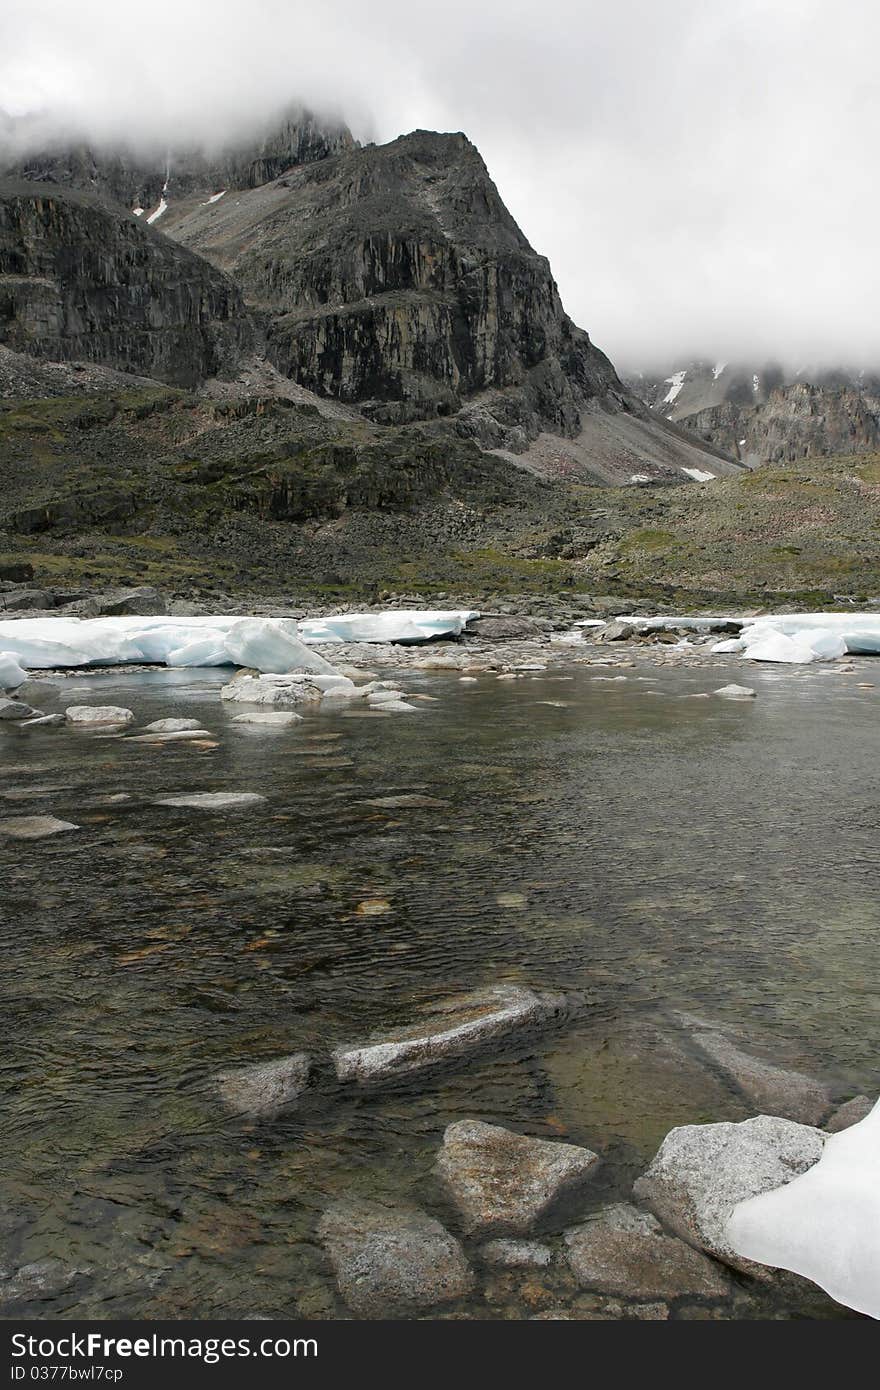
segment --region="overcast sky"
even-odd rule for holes
[[[16,115],[44,108],[96,135],[167,139],[223,133],[292,97],[341,111],[360,137],[385,141],[416,127],[465,131],[479,147],[505,200],[536,248],[549,256],[568,312],[621,367],[700,352],[729,358],[740,352],[880,364],[877,153],[880,142],[880,7],[872,0],[513,0],[447,0],[429,5],[413,0],[48,0],[0,0],[0,107]]]

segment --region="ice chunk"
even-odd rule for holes
[[[0,690],[9,689],[15,689],[27,679],[27,673],[23,668],[14,654],[6,651],[0,651]]]
[[[269,619],[245,618],[236,620],[226,634],[225,647],[228,657],[238,664],[267,672],[282,673],[300,671],[329,674],[334,674],[331,664],[317,654],[308,651],[304,645],[295,621],[288,619]]]
[[[818,1163],[784,1186],[738,1203],[727,1222],[726,1236],[733,1249],[745,1258],[775,1267],[791,1270],[812,1280],[841,1303],[871,1317],[880,1319],[880,1185],[876,1179],[880,1165],[880,1102],[861,1122],[828,1138]]]
[[[479,612],[470,610],[450,611],[417,611],[400,610],[371,614],[347,614],[312,620],[305,620],[299,624],[300,637],[305,643],[342,642],[392,642],[413,643],[446,636],[459,636],[467,623],[480,616]]]

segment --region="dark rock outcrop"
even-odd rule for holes
[[[539,425],[570,435],[577,431],[582,400],[623,391],[609,362],[564,314],[547,260],[533,251],[504,205],[476,148],[463,136],[417,132],[384,146],[367,148],[296,169],[281,181],[217,208],[200,206],[178,220],[167,214],[164,229],[231,272],[251,302],[273,314],[268,351],[277,368],[318,393],[361,404],[373,418],[389,423],[454,413],[476,393],[517,391],[507,399],[490,403],[490,413],[506,427],[518,426],[533,437]]]
[[[132,217],[108,208],[86,195],[25,184],[0,184],[0,342],[14,350],[56,360],[92,362],[140,373],[185,387],[231,368],[240,350],[251,345],[252,330],[236,286],[221,272]]]

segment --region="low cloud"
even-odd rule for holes
[[[6,0],[0,20],[0,109],[28,124],[33,142],[58,129],[112,144],[216,143],[262,121],[293,97],[330,116],[342,113],[360,138],[386,140],[415,127],[464,130],[480,148],[507,203],[538,250],[549,255],[568,311],[619,364],[663,364],[696,353],[880,365],[876,224],[880,201],[874,176],[880,105],[875,69],[880,43],[880,11],[855,0],[727,0],[724,5],[688,0],[523,4],[516,0],[417,6],[410,0],[323,0],[322,4],[256,0],[244,6],[225,0],[153,0],[149,7],[123,0]]]

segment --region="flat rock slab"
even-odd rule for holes
[[[722,698],[735,699],[746,699],[756,698],[757,692],[752,688],[742,686],[735,684],[729,684],[715,690],[714,694]]]
[[[522,986],[502,985],[443,999],[426,1006],[412,1023],[360,1044],[337,1047],[332,1055],[338,1079],[369,1085],[420,1072],[448,1061],[469,1056],[491,1041],[563,1018],[571,1006],[568,998],[561,993],[538,991]]]
[[[110,706],[70,706],[65,711],[66,720],[69,724],[79,727],[102,726],[112,725],[116,726],[132,724],[135,718],[133,711],[124,707]]]
[[[288,727],[303,721],[303,716],[288,710],[269,710],[265,711],[250,711],[234,716],[232,723],[269,726],[281,728]]]
[[[28,840],[39,839],[79,829],[78,825],[50,816],[37,816],[10,817],[0,820],[0,835],[4,835],[17,839]]]
[[[473,1287],[474,1277],[459,1242],[435,1220],[415,1206],[390,1207],[374,1201],[353,1198],[340,1200],[323,1213],[317,1231],[333,1266],[341,1295],[355,1315],[379,1318],[422,1311],[465,1297]]]
[[[143,727],[141,733],[175,733],[198,730],[202,729],[199,721],[193,718],[164,718],[152,722]]]
[[[65,726],[67,721],[63,714],[51,714],[34,717],[30,717],[22,722],[20,727],[25,728],[55,728]]]
[[[650,1207],[668,1228],[691,1244],[736,1269],[767,1279],[771,1271],[736,1254],[725,1233],[726,1220],[739,1202],[787,1183],[819,1161],[827,1137],[822,1131],[779,1117],[760,1116],[743,1122],[684,1126],[672,1130],[666,1137],[647,1171],[634,1185],[634,1193]]]
[[[267,798],[261,794],[246,793],[203,792],[155,799],[154,804],[175,807],[191,808],[210,811],[221,811],[229,809],[242,809],[266,803]]]
[[[216,1081],[221,1098],[226,1106],[235,1113],[255,1118],[273,1115],[297,1102],[307,1087],[311,1071],[311,1059],[307,1053],[297,1053],[288,1057],[255,1064],[218,1074]]]
[[[213,738],[212,732],[198,727],[193,729],[138,734],[127,736],[126,743],[135,742],[143,744],[164,744],[174,742],[187,742]]]
[[[629,1204],[619,1203],[605,1208],[583,1224],[566,1232],[567,1259],[573,1274],[582,1287],[620,1296],[638,1299],[665,1300],[683,1296],[724,1297],[730,1292],[730,1283],[720,1266],[678,1238],[666,1234],[654,1216]]]
[[[26,719],[39,714],[39,712],[23,701],[8,698],[0,697],[0,720],[7,720],[14,721]]]
[[[579,1191],[601,1161],[591,1150],[571,1144],[542,1140],[478,1121],[462,1121],[448,1126],[434,1170],[466,1233],[501,1236],[526,1236],[563,1199]]]
[[[692,1036],[693,1043],[725,1076],[739,1090],[765,1114],[776,1115],[808,1125],[817,1125],[831,1112],[832,1100],[830,1089],[814,1078],[767,1063],[744,1052],[723,1034],[714,1032],[695,1032]]]

